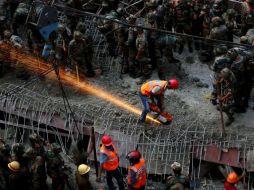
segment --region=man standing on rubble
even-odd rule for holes
[[[173,170],[173,175],[172,175],[168,177],[166,182],[166,186],[165,190],[173,190],[180,189],[189,190],[190,188],[189,178],[186,176],[182,174],[182,168],[180,163],[176,162],[175,162],[171,165],[171,169]]]
[[[99,173],[96,180],[98,182],[100,182],[102,169],[106,171],[106,176],[107,184],[110,190],[113,189],[111,190],[115,189],[114,186],[112,179],[114,177],[117,181],[119,190],[124,190],[123,176],[122,175],[119,168],[119,158],[116,147],[114,145],[110,136],[106,135],[105,134],[102,138],[102,144],[100,150],[100,158],[99,156],[100,166]]]
[[[179,84],[178,80],[174,79],[172,79],[168,81],[164,80],[154,80],[143,84],[140,89],[139,95],[143,104],[144,108],[142,112],[141,116],[139,120],[139,123],[145,123],[146,116],[150,111],[149,105],[148,102],[148,98],[150,98],[152,102],[156,104],[159,107],[160,111],[163,111],[163,102],[164,94],[167,89],[178,89],[179,85]],[[155,101],[156,99],[156,103]]]

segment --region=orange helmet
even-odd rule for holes
[[[232,183],[237,183],[239,181],[239,177],[238,176],[235,172],[230,172],[227,177],[227,182]]]
[[[175,79],[171,79],[170,81],[169,79],[169,88],[172,89],[178,89],[179,87],[179,81]]]
[[[105,134],[102,138],[102,142],[105,146],[109,146],[112,145],[112,140],[110,136],[106,135]]]

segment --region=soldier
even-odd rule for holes
[[[234,120],[234,116],[233,118],[234,113],[234,109],[233,108],[235,96],[236,88],[236,79],[233,73],[230,69],[226,68],[225,68],[221,70],[221,78],[218,82],[217,85],[218,91],[218,95],[217,99],[221,102],[221,106],[217,108],[220,109],[224,112],[225,112],[228,118],[226,122],[226,126],[229,126]]]
[[[173,2],[171,2],[173,1],[163,0],[163,4],[162,5],[164,8],[164,15],[163,22],[164,20],[163,26],[164,26],[163,28],[168,31],[172,31],[173,27],[174,15]]]
[[[229,40],[227,39],[228,31],[226,25],[224,24],[223,23],[222,19],[219,17],[213,17],[211,22],[212,24],[212,25],[209,37],[210,39],[223,40]]]
[[[191,20],[193,12],[192,8],[188,0],[178,0],[180,1],[176,1],[176,3],[174,6],[174,11],[175,15],[174,16],[175,20],[174,21],[175,26],[175,31],[178,33],[182,33],[191,34]],[[193,43],[189,40],[186,40],[188,44],[188,49],[191,54],[193,50],[193,49],[191,44]],[[181,43],[179,48],[178,53],[182,53],[184,47],[184,43]]]
[[[222,0],[215,0],[212,6],[211,13],[211,17],[221,17],[223,13],[227,10],[227,6],[226,1]]]
[[[64,25],[63,24],[59,24],[58,27],[56,37],[54,40],[55,57],[58,63],[58,65],[66,65],[68,50],[68,45],[70,41],[70,36],[69,36],[67,31]]]
[[[149,64],[151,60],[149,57],[148,44],[146,37],[146,36],[143,29],[141,28],[137,28],[137,36],[135,44],[136,44],[137,53],[135,57],[135,58],[139,64],[141,69],[140,69],[144,79],[146,79],[150,78],[150,73],[151,75],[149,68],[152,66]],[[139,24],[138,26],[144,26]]]
[[[228,55],[231,59],[232,60],[232,64],[230,68],[232,72],[233,72],[236,79],[236,84],[237,88],[235,92],[234,100],[235,112],[245,112],[246,102],[246,98],[245,91],[247,84],[250,81],[246,81],[247,67],[247,65],[252,55],[250,54],[246,54],[246,52],[239,48],[233,48],[228,51]]]
[[[66,176],[63,169],[64,167],[64,161],[60,154],[59,153],[61,152],[61,148],[59,144],[55,143],[53,143],[52,142],[51,147],[46,153],[47,171],[47,173],[52,180],[52,189],[55,190],[64,190],[65,184],[68,176]]]
[[[45,158],[41,156],[36,156],[37,152],[33,152],[35,151],[31,148],[30,148],[25,152],[24,156],[31,161],[30,162],[29,164],[31,165],[30,171],[31,169],[31,189],[34,190],[42,190],[47,189],[47,186],[46,181],[47,177],[45,165]]]
[[[252,0],[247,0],[242,3],[242,12],[241,10],[242,15],[240,16],[242,16],[241,21],[241,34],[244,35],[245,35],[249,28],[250,29],[254,27],[254,1]]]
[[[12,28],[13,30],[14,35],[18,35],[18,29],[26,23],[26,21],[29,11],[30,7],[29,4],[25,3],[19,3],[19,4],[13,16]]]
[[[77,70],[80,70],[82,72],[88,77],[94,77],[95,75],[94,71],[93,71],[91,59],[89,53],[89,48],[87,43],[82,37],[82,36],[81,32],[77,31],[75,31],[74,34],[74,38],[69,44],[68,52],[69,58],[71,61],[73,67],[77,66]],[[80,71],[76,71],[78,72]]]
[[[45,156],[45,152],[43,144],[47,143],[46,142],[45,140],[41,138],[38,134],[34,133],[30,135],[29,134],[29,138],[32,148],[33,154],[36,156],[40,156],[44,157]]]
[[[137,31],[135,27],[129,27],[128,34],[128,38],[126,42],[126,45],[128,49],[128,57],[129,73],[130,77],[135,78],[139,77],[141,73],[140,74],[140,70],[138,67],[137,63],[135,59],[136,53],[137,55],[136,43]],[[128,24],[133,25],[137,24],[136,23],[136,16],[132,15],[130,15],[127,19]]]
[[[151,60],[150,64],[152,65],[152,69],[155,69],[157,64],[155,63],[157,62],[156,57],[156,52],[158,47],[157,44],[156,44],[159,37],[159,33],[153,30],[151,29],[157,29],[158,29],[157,20],[157,16],[155,11],[151,12],[148,12],[146,20],[147,18],[146,27],[148,28],[152,28],[150,29],[152,30],[145,30],[146,40],[147,38],[148,44],[149,56]]]
[[[214,48],[215,59],[213,64],[214,78],[213,89],[212,96],[213,98],[211,100],[212,104],[215,105],[218,103],[216,101],[218,93],[217,90],[217,85],[216,85],[219,80],[221,76],[220,75],[221,70],[227,67],[228,68],[230,68],[232,62],[230,58],[230,57],[227,56],[227,47],[225,46],[218,46]]]
[[[202,30],[203,28],[202,23],[203,25],[203,18],[204,17],[200,16],[203,3],[202,4],[202,0],[193,0],[192,3],[193,10],[192,19],[192,34],[196,36],[202,36],[203,32]],[[195,49],[198,50],[200,49],[200,42],[197,40],[195,40],[194,46],[195,44]]]
[[[165,190],[189,190],[190,188],[189,180],[187,176],[183,175],[182,172],[181,164],[177,162],[175,162],[171,165],[171,169],[173,170],[173,175],[172,175],[168,177],[166,182],[166,186]]]
[[[228,9],[227,12],[222,15],[222,17],[224,20],[225,24],[227,28],[228,33],[227,34],[227,39],[231,42],[233,42],[233,34],[235,34],[237,29],[236,17],[236,13],[234,9]]]

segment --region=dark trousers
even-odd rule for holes
[[[130,187],[130,190],[145,190],[145,186],[138,188],[134,188]]]
[[[123,177],[121,173],[119,168],[115,169],[117,170],[107,171],[106,172],[106,176],[107,184],[109,188],[109,190],[114,190],[114,186],[113,181],[112,182],[113,176],[117,181],[119,190],[124,190],[125,188],[124,189]]]

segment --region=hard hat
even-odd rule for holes
[[[232,183],[237,183],[239,181],[239,177],[238,176],[235,172],[230,172],[227,177],[227,182]]]
[[[8,164],[8,168],[12,171],[16,172],[20,170],[20,166],[19,162],[15,161],[13,161]]]
[[[102,138],[102,142],[105,146],[109,146],[112,145],[112,140],[110,136],[106,135],[105,134]]]
[[[134,150],[130,152],[129,152],[126,157],[126,160],[127,158],[130,162],[134,163],[138,163],[140,161],[141,155],[139,151]]]
[[[78,38],[76,37],[80,38],[82,35],[83,34],[79,31],[74,31],[74,35],[73,33],[74,38]]]
[[[169,82],[169,88],[172,89],[178,89],[179,88],[179,84],[178,80],[174,79],[170,79]]]
[[[81,175],[83,175],[89,172],[90,171],[90,167],[84,164],[82,164],[78,166],[78,173]]]
[[[181,164],[177,162],[173,162],[175,163],[171,164],[171,168],[174,170],[181,170]]]

